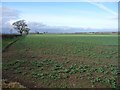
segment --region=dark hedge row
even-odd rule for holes
[[[14,38],[22,35],[16,34],[2,34],[2,36],[3,40],[5,38]]]

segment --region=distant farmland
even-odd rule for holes
[[[25,37],[22,37],[16,42],[12,45],[4,52],[3,53],[2,62],[3,60],[3,78],[7,78],[8,80],[17,81],[27,87],[39,88],[41,87],[46,88],[44,87],[51,88],[103,88],[115,88],[119,86],[118,79],[119,68],[118,67],[118,37],[119,36],[110,34],[111,35],[97,35],[81,34],[83,35],[77,34],[42,34],[37,35],[33,34],[34,35],[29,35]],[[3,42],[3,47],[7,45],[7,41],[10,42],[10,39],[4,39]]]

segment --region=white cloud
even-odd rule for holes
[[[16,19],[19,18],[19,11],[16,10],[11,8],[5,7],[0,7],[0,12],[1,10],[2,14],[3,21],[8,21],[12,19]]]
[[[64,26],[75,27],[90,28],[117,28],[117,20],[110,20],[112,19],[101,17],[103,18],[94,17],[94,18],[83,16],[85,17],[77,16],[71,16],[67,15],[69,16],[59,15],[60,16],[56,15],[58,16],[54,15],[46,15],[46,14],[44,15],[40,14],[42,15],[30,14],[32,15],[26,14],[22,15],[21,18],[23,18],[27,20],[27,21],[36,22],[41,22],[47,25],[52,26]]]
[[[13,20],[15,20],[19,18],[19,14],[20,12],[14,9],[7,7],[0,7],[0,12],[2,12],[2,15],[0,19],[2,23],[0,23],[1,25],[0,24],[1,27],[0,28],[2,28],[2,32],[9,32],[12,27],[10,22]]]

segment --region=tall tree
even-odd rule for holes
[[[28,28],[26,23],[25,20],[20,20],[18,21],[17,21],[12,24],[14,26],[14,30],[15,28],[22,36],[23,32],[26,32],[27,35],[30,29]]]

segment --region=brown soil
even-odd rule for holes
[[[107,66],[109,63],[109,62],[116,65],[117,63],[118,62],[108,59],[110,60],[104,59],[98,59],[92,60],[94,59],[89,58],[74,56],[69,56],[71,57],[67,56],[55,55],[45,54],[41,54],[40,50],[36,51],[37,54],[37,56],[33,58],[30,57],[35,53],[35,51],[29,50],[26,51],[22,50],[19,51],[15,50],[13,46],[9,48],[8,49],[8,50],[1,55],[3,55],[2,57],[3,61],[2,59],[3,64],[8,62],[8,61],[13,59],[16,60],[21,60],[19,59],[26,60],[35,61],[48,58],[49,59],[55,60],[59,62],[64,62],[68,60],[69,60],[69,64],[66,65],[66,67],[72,64],[84,64],[84,63],[92,66],[93,65],[98,65],[94,63],[99,62],[101,62],[99,63],[104,62]],[[2,77],[3,75],[3,79],[9,79],[7,80],[11,82],[9,83],[3,83],[3,88],[5,87],[9,88],[9,87],[13,88],[14,87],[19,87],[19,85],[21,89],[22,86],[18,83],[20,83],[24,86],[28,88],[47,88],[50,86],[48,85],[44,85],[46,84],[38,80],[32,78],[31,76],[27,75],[24,76],[20,74],[16,74],[12,71],[8,70],[10,71],[3,70]],[[68,85],[72,88],[73,86],[73,88],[78,87],[78,88],[80,87],[84,87],[84,85],[88,85],[87,86],[89,89],[91,85],[90,84],[87,80],[83,79],[83,80],[76,79],[75,77],[71,76],[71,77],[67,79],[64,81],[65,80],[60,80],[56,82],[54,80],[51,86],[54,86],[54,84],[58,83],[58,85],[62,83]],[[98,85],[100,86],[96,86],[99,87],[105,87],[101,85]],[[76,86],[76,84],[78,85],[82,85],[80,86]],[[28,67],[28,65],[25,66]],[[50,81],[49,84],[51,84]]]

